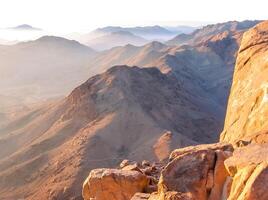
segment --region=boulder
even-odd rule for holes
[[[130,199],[133,200],[148,200],[150,196],[150,194],[146,193],[137,193]]]
[[[231,187],[230,196],[229,194],[228,200],[267,200],[268,198],[267,187],[268,189],[268,143],[264,144],[252,144],[235,150],[233,156],[225,160],[225,164],[226,168],[233,179]]]
[[[228,174],[224,166],[224,160],[231,156],[233,148],[230,144],[220,144],[202,145],[198,145],[176,150],[171,153],[170,160],[171,160],[163,170],[162,170],[160,179],[158,185],[158,192],[159,200],[166,199],[167,192],[173,191],[177,192],[176,194],[172,193],[171,197],[168,199],[189,199],[208,200],[206,199],[220,200],[222,195],[223,189],[222,189],[228,175]]]
[[[102,168],[104,169],[96,169],[91,171],[88,177],[85,181],[83,185],[83,196],[84,200],[130,200],[135,193],[139,192],[143,192],[148,185],[149,181],[147,177],[143,174],[139,172],[135,171],[131,171],[116,169],[108,169]]]

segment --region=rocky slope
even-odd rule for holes
[[[181,84],[194,94],[200,96],[199,100],[205,102],[205,101],[217,109],[211,109],[216,111],[221,117],[223,119],[225,107],[227,101],[227,97],[231,83],[235,54],[226,62],[224,58],[217,54],[216,51],[207,45],[202,45],[195,47],[190,46],[176,47],[170,47],[158,42],[153,42],[146,45],[139,47],[128,45],[124,47],[118,47],[101,53],[93,59],[92,64],[90,64],[90,69],[105,71],[112,65],[120,64],[135,65],[145,67],[156,67],[164,73],[175,77],[178,81]],[[236,43],[233,43],[225,46],[235,46],[233,49],[237,50]]]
[[[123,187],[124,191],[116,189],[109,193],[112,195],[117,194],[117,200],[175,200],[221,200],[225,199],[230,200],[267,200],[268,174],[268,148],[267,125],[265,118],[267,115],[266,103],[267,65],[266,53],[268,52],[268,20],[259,24],[245,33],[243,37],[236,64],[233,84],[229,100],[224,131],[221,136],[221,143],[193,146],[175,150],[170,154],[169,161],[158,166],[154,164],[148,166],[152,167],[145,170],[142,165],[136,165],[130,164],[117,171],[117,176],[110,176],[109,182],[105,179],[107,175],[111,174],[111,169],[106,169],[96,176],[94,169],[85,181],[83,187],[83,196],[85,200],[95,199],[96,200],[108,200],[111,196],[100,198],[100,195],[108,195],[105,190],[97,187],[90,187],[96,178],[100,184],[105,187],[111,182],[118,182],[117,177],[126,178],[125,174],[130,174],[136,171],[135,177],[147,175],[148,182],[135,190],[135,192]],[[139,185],[144,182],[131,178],[124,182],[132,181],[135,185]],[[155,181],[151,181],[152,178],[158,179],[157,188],[152,189]],[[158,171],[158,175],[153,174],[155,170]]]
[[[231,85],[234,66],[237,53],[239,47],[243,32],[257,23],[257,21],[247,21],[243,22],[228,22],[220,24],[211,25],[202,29],[198,29],[195,34],[188,34],[189,37],[196,37],[195,42],[187,42],[187,45],[170,41],[170,46],[157,42],[152,42],[140,47],[129,45],[114,48],[108,51],[105,51],[96,56],[89,65],[91,69],[105,71],[111,66],[120,64],[135,65],[145,67],[157,67],[164,73],[175,76],[181,84],[183,84],[194,93],[203,96],[198,99],[209,99],[210,105],[214,105],[212,110],[216,111],[223,121],[227,102],[228,95]]]
[[[0,130],[0,159],[0,199],[14,199],[18,198],[33,199],[65,199],[80,198],[81,183],[90,169],[103,166],[108,167],[115,166],[122,158],[134,159],[140,161],[144,159],[161,161],[167,159],[172,149],[192,144],[215,141],[221,125],[212,114],[195,101],[195,97],[189,95],[186,89],[171,77],[165,75],[155,68],[141,69],[137,67],[116,66],[104,73],[93,77],[77,88],[65,99],[57,103],[53,103],[35,110],[19,118]]]
[[[250,28],[259,23],[261,22],[257,20],[253,21],[249,21],[247,20],[240,22],[236,21],[232,21],[221,23],[209,25],[197,30],[190,34],[180,34],[178,35],[174,38],[168,41],[167,44],[172,45],[195,44],[201,43],[216,35],[227,31],[231,34],[240,31],[244,31]]]

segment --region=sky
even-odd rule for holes
[[[259,19],[268,19],[268,14],[267,10],[268,0],[256,0],[252,1],[244,0],[0,0],[0,28],[16,26],[20,24],[29,24],[35,27],[39,27],[47,31],[60,33],[89,31],[99,27],[103,27],[108,25],[131,26],[136,26],[155,25],[155,24],[172,26],[181,24],[185,25],[198,26],[202,24],[221,22],[232,20]]]

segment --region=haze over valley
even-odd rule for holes
[[[65,7],[57,2],[52,7],[45,3],[32,3],[37,9],[33,15],[33,9],[28,9],[29,15],[14,8],[18,16],[24,17],[25,22],[11,18],[1,23],[0,36],[0,200],[9,200],[185,200],[267,200],[266,188],[268,187],[267,116],[268,92],[267,88],[268,22],[257,15],[252,15],[251,20],[243,17],[230,21],[233,11],[230,7],[230,18],[217,18],[215,6],[211,11],[216,15],[209,18],[192,19],[186,12],[186,2],[181,5],[176,13],[185,16],[170,20],[175,8],[166,9],[158,3],[150,4],[146,3],[138,10],[137,3],[119,4],[129,12],[118,8],[110,2],[104,5],[99,2],[90,7],[66,2]],[[155,17],[155,21],[150,19],[147,12]],[[163,11],[164,17],[159,17],[159,10]],[[73,9],[71,5],[77,5],[80,9]],[[191,13],[201,14],[192,8]],[[56,12],[56,8],[61,8],[61,12]],[[49,15],[42,11],[51,11]],[[168,15],[169,20],[164,21]]]

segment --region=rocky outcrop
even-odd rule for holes
[[[95,170],[92,171],[86,180],[83,187],[83,195],[85,200],[92,198],[105,200],[108,198],[113,198],[113,193],[119,195],[124,192],[127,194],[125,199],[120,196],[117,196],[118,199],[128,200],[132,194],[132,200],[140,200],[144,199],[155,200],[192,200],[196,199],[201,200],[220,200],[224,192],[223,188],[228,176],[228,173],[224,166],[224,161],[231,156],[233,149],[231,144],[217,144],[193,146],[175,150],[170,156],[170,160],[161,172],[162,164],[151,164],[145,161],[140,164],[125,160],[120,165],[121,170],[116,170],[117,174],[113,176],[113,179],[109,179],[102,175],[98,175],[99,171],[103,174],[103,169]],[[131,171],[135,171],[135,173],[147,177],[148,183],[144,188],[137,187],[137,180],[126,178],[126,185],[121,185],[121,182],[116,179],[116,177]],[[131,192],[128,188],[128,181],[133,182],[133,188],[136,188],[138,193],[134,195],[133,190]],[[98,177],[99,182],[93,181]],[[108,189],[106,189],[105,185],[109,185]],[[158,189],[155,187],[158,182]],[[112,187],[115,183],[116,187]],[[111,192],[109,188],[112,188]]]
[[[233,156],[225,160],[225,166],[229,173],[232,178],[231,190],[229,195],[228,200],[267,200],[268,198],[267,187],[268,189],[268,143],[264,144],[252,144],[245,147],[239,148],[234,151]]]
[[[162,197],[166,195],[165,193],[175,191],[179,193],[174,196],[185,196],[182,198],[205,200],[209,199],[214,200],[221,199],[222,193],[222,189],[228,175],[228,174],[224,167],[224,160],[229,157],[232,153],[232,145],[214,144],[211,145],[205,145],[189,147],[182,149],[175,150],[171,155],[171,160],[162,171],[160,179],[158,185],[158,192],[159,200],[164,198]]]
[[[224,129],[221,135],[221,141],[230,142],[236,142],[239,140],[244,140],[249,141],[254,140],[256,134],[261,132],[264,133],[261,140],[259,134],[258,139],[258,143],[261,143],[267,141],[267,134],[264,130],[268,130],[268,124],[267,120],[268,116],[268,62],[267,60],[268,56],[268,20],[259,24],[245,33],[243,37],[236,63],[231,92],[229,99]]]
[[[146,176],[139,172],[135,171],[128,170],[110,169],[95,169],[90,172],[89,176],[84,183],[83,188],[83,198],[86,200],[129,200],[137,192],[143,192],[148,185],[150,180]]]
[[[268,198],[266,191],[268,184],[268,144],[252,144],[242,147],[238,147],[234,150],[232,144],[215,143],[217,144],[201,145],[193,146],[173,151],[170,156],[170,160],[165,166],[153,164],[153,165],[148,162],[143,162],[143,164],[136,163],[129,161],[123,161],[120,165],[123,169],[117,170],[119,175],[113,176],[113,178],[107,179],[103,176],[101,176],[98,183],[94,182],[95,172],[104,169],[93,170],[85,182],[83,192],[85,200],[92,198],[97,200],[101,197],[102,200],[113,199],[115,194],[127,193],[124,198],[117,196],[118,199],[130,200],[267,200]],[[122,174],[132,172],[138,175],[146,177],[148,181],[146,186],[142,187],[137,187],[139,180],[135,180],[128,177],[125,185],[121,185],[122,182],[118,181],[116,177],[125,176]],[[129,190],[129,184],[133,184],[133,188],[137,190],[135,194],[133,190]],[[158,180],[157,189],[151,190],[152,186],[156,186]],[[150,166],[156,170],[146,170]],[[112,168],[106,171],[113,171]],[[112,187],[116,183],[116,187]],[[104,186],[108,185],[108,189]]]

